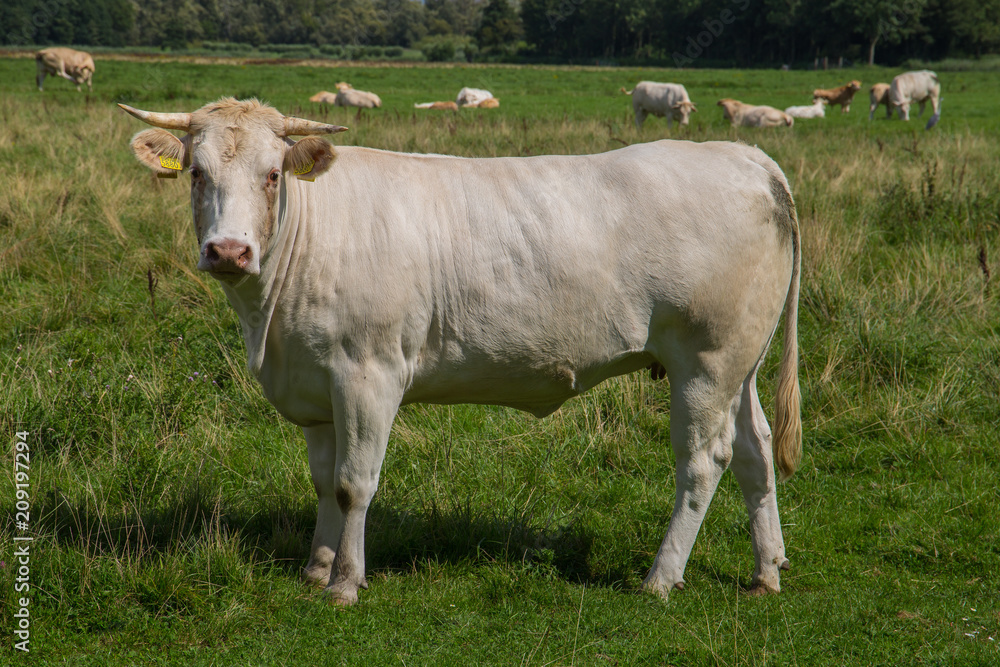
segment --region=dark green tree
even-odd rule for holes
[[[519,42],[523,39],[524,33],[520,18],[515,10],[508,0],[489,0],[484,8],[481,21],[474,34],[475,39],[481,53],[488,55],[492,53],[508,54],[517,49]]]

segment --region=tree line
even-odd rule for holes
[[[196,48],[205,42],[244,44],[259,48],[268,44],[392,46],[418,48],[440,60],[453,57],[456,52],[471,60],[652,63],[680,66],[751,66],[812,63],[817,59],[894,65],[911,58],[933,60],[949,57],[976,57],[1000,50],[1000,0],[594,0],[246,0],[8,0],[0,17],[0,43],[11,46],[49,44],[120,47]]]

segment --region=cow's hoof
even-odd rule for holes
[[[328,603],[334,606],[343,607],[350,607],[355,605],[359,599],[357,595],[350,596],[344,593],[337,594],[327,593],[327,599]]]
[[[759,597],[767,595],[779,593],[780,587],[776,584],[771,584],[759,579],[755,579],[751,584],[748,594],[753,597]]]
[[[651,593],[665,600],[668,599],[669,595],[672,590],[682,591],[684,588],[684,581],[673,582],[672,584],[666,584],[660,579],[651,575],[647,577],[642,586],[642,591]]]
[[[748,594],[752,597],[762,597],[767,595],[776,594],[778,593],[778,591],[769,587],[761,585],[756,585],[749,588]]]
[[[324,588],[328,585],[330,576],[330,567],[314,566],[308,566],[301,572],[301,578],[304,584],[319,588]]]
[[[325,594],[330,604],[346,607],[352,606],[358,602],[359,598],[358,594],[359,586],[345,579],[341,579],[330,584],[325,590]]]

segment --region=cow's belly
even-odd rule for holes
[[[610,359],[575,368],[568,363],[555,363],[533,367],[525,364],[511,365],[477,362],[449,367],[440,367],[413,384],[404,396],[403,403],[433,403],[446,404],[467,403],[499,405],[526,411],[540,417],[550,414],[571,398],[575,397],[608,378],[632,372],[650,365],[654,360],[652,356],[642,351],[631,351]]]

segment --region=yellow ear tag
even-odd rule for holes
[[[159,156],[159,161],[162,168],[169,169],[179,171],[183,168],[181,163],[178,159],[171,157],[163,156]]]
[[[303,175],[310,173],[313,169],[315,162],[311,161],[307,163],[299,166],[293,169],[293,173],[301,180],[311,182],[315,182],[315,177],[311,178],[303,178]]]

